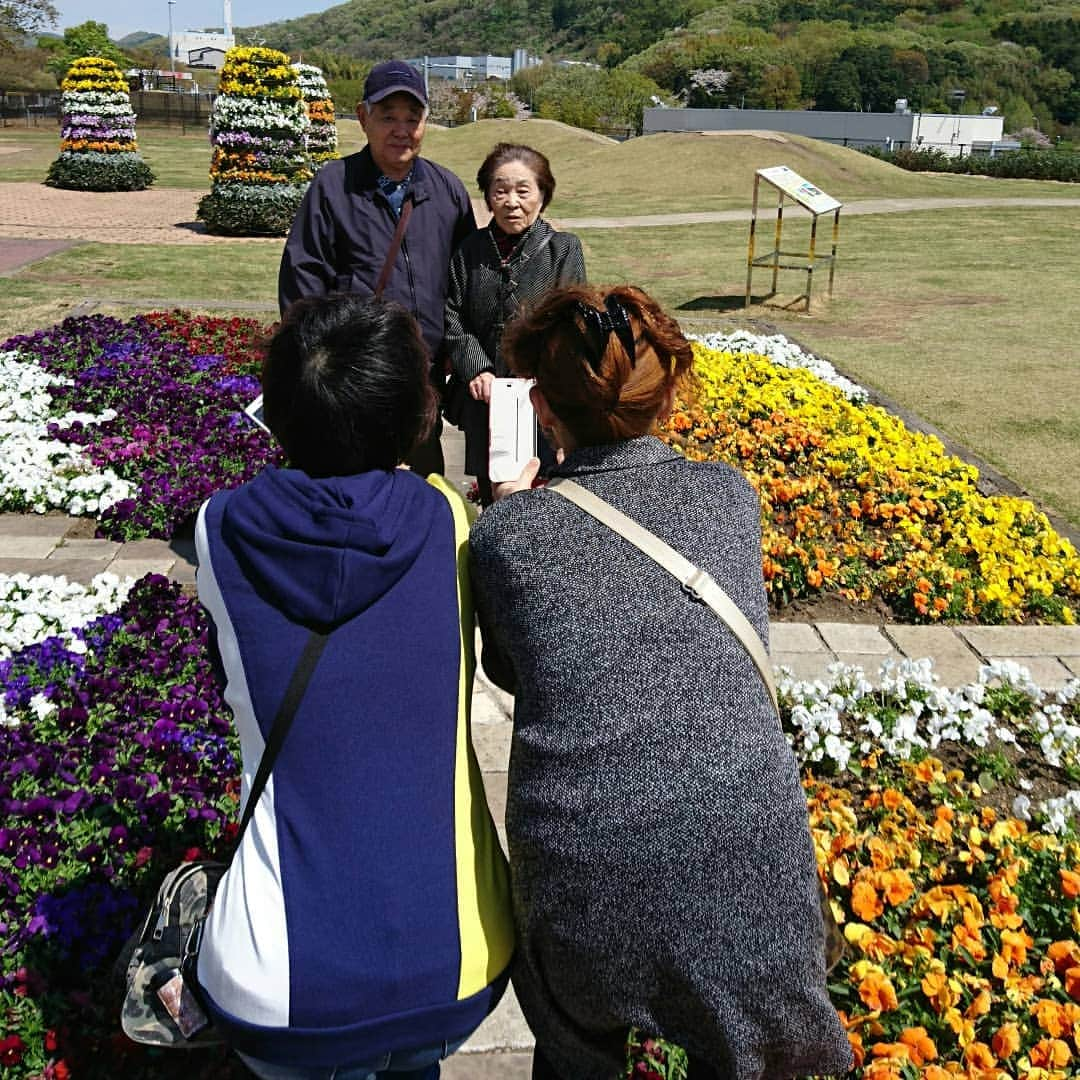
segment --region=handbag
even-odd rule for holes
[[[779,725],[781,720],[774,678],[768,656],[760,638],[749,621],[720,585],[705,571],[696,566],[651,532],[592,492],[571,480],[559,477],[548,481],[547,490],[555,491],[621,536],[677,579],[685,593],[708,606],[733,634],[754,664],[767,690]],[[824,886],[819,876],[820,905],[824,927],[826,972],[831,971],[844,955],[845,943],[830,904]]]
[[[209,860],[187,861],[167,874],[143,923],[129,941],[117,964],[125,971],[125,995],[121,1013],[122,1031],[134,1041],[160,1047],[191,1049],[216,1045],[223,1041],[206,1018],[200,1002],[195,969],[203,927],[227,863]],[[329,635],[312,630],[276,715],[245,806],[235,843],[239,846]]]

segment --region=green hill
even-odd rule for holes
[[[511,0],[350,0],[323,12],[237,31],[241,41],[258,41],[294,54],[316,52],[367,61],[399,56],[494,53],[504,55],[521,46],[547,57],[594,58],[604,66],[643,75],[687,105],[891,111],[896,98],[905,98],[913,108],[930,112],[977,112],[993,107],[1005,116],[1007,129],[1065,133],[1080,120],[1080,12],[1059,0],[917,0],[736,0],[718,7],[706,0]],[[532,72],[519,90],[527,101],[538,85]],[[544,114],[573,121],[575,111],[558,106]],[[590,85],[569,92],[593,94],[601,89]]]

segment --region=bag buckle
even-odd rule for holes
[[[705,602],[702,590],[713,580],[709,574],[700,568],[694,568],[694,572],[681,584],[682,590],[693,599],[699,602]]]

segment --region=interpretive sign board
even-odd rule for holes
[[[806,310],[810,310],[813,276],[816,263],[829,263],[828,291],[832,296],[841,203],[785,165],[781,165],[757,170],[755,174],[752,217],[750,228],[745,306],[750,307],[752,278],[754,266],[770,267],[772,271],[772,289],[768,296],[776,296],[778,269],[796,269],[807,274],[805,298]],[[785,251],[781,249],[784,201],[788,197],[812,215],[809,251]],[[773,250],[755,258],[755,242],[760,186],[763,181],[774,188],[778,195],[775,231],[775,244]],[[817,224],[819,216],[828,213],[834,214],[831,254],[823,255],[817,253]],[[799,260],[794,262],[780,260],[784,258]]]

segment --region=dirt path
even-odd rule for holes
[[[217,237],[206,234],[195,216],[196,205],[203,192],[183,189],[157,188],[141,192],[97,193],[66,191],[31,182],[17,182],[0,185],[0,237],[28,239],[57,239],[122,243],[216,244],[236,242],[236,238]],[[870,214],[973,207],[1080,207],[1080,191],[1076,198],[908,198],[860,200],[844,206],[842,214]],[[571,229],[650,227],[750,220],[748,208],[724,211],[613,217],[559,218],[556,226]],[[490,217],[480,200],[474,200],[478,220],[485,222]],[[279,238],[249,238],[245,243],[281,245]]]
[[[929,210],[969,208],[1052,207],[1070,207],[1080,210],[1080,190],[1075,198],[1008,197],[968,197],[946,198],[929,197],[866,199],[844,204],[841,216],[895,213]],[[555,223],[562,228],[572,230],[598,228],[638,228],[726,222],[750,221],[750,208],[736,210],[680,213],[613,218],[600,217],[578,218],[561,218]],[[771,207],[758,212],[760,218],[770,217]],[[790,212],[791,204],[785,208]]]

